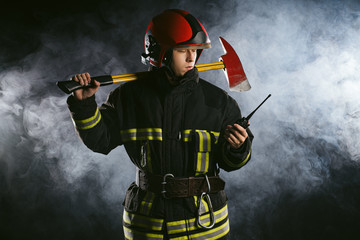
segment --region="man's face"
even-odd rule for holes
[[[190,70],[194,67],[197,54],[197,50],[193,48],[189,47],[190,48],[177,48],[173,49],[173,53],[172,58],[171,67],[174,72],[176,76],[183,76],[186,72]]]

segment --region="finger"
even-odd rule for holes
[[[93,85],[94,84],[96,88],[100,87],[101,83],[100,85],[100,81],[99,83],[98,81],[94,79],[93,81]]]
[[[81,75],[81,74],[77,74],[76,76],[79,81],[79,82],[83,87],[85,84],[84,80]]]
[[[91,80],[92,81],[89,73],[87,71],[85,74],[84,72],[84,76],[86,79],[88,84],[91,84]]]
[[[87,72],[86,71],[85,75],[89,82],[90,80],[91,82],[91,78],[89,73]]]
[[[241,147],[242,143],[239,142],[234,140],[234,139],[230,137],[226,139],[232,148],[237,149]]]
[[[247,133],[246,129],[241,126],[237,124],[234,124],[234,126],[238,133],[239,133],[244,137],[246,137],[244,138],[248,137],[248,133]]]
[[[87,86],[89,84],[85,73],[81,73],[80,75],[83,81],[84,81],[84,85]]]
[[[226,129],[225,130],[224,134],[231,135],[229,134],[240,135],[239,131],[231,125],[228,125]]]
[[[81,82],[80,81],[77,75],[76,75],[72,77],[72,81],[73,80],[77,82]]]
[[[229,134],[231,135],[229,136],[232,141],[237,145],[241,145],[243,141],[242,142],[243,138],[239,138],[233,134]]]
[[[230,143],[232,147],[235,147],[236,145],[236,143],[229,137],[224,138]]]
[[[232,135],[237,139],[240,141],[242,141],[240,140],[244,138],[244,137],[237,128],[231,128],[230,130],[229,128],[230,134],[231,135]]]
[[[236,123],[234,124],[234,128],[235,128],[240,132],[245,134],[246,133],[246,129],[244,128],[240,125]]]

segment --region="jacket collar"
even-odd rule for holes
[[[190,91],[196,87],[199,81],[198,69],[195,66],[192,70],[188,71],[185,75],[180,77],[176,77],[173,72],[169,67],[164,66],[159,69],[158,69],[160,73],[161,83],[162,87],[167,86],[165,87],[171,91],[180,91],[185,90]]]

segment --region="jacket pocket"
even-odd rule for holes
[[[125,209],[130,212],[135,212],[138,210],[140,203],[140,189],[136,184],[134,181],[129,187],[126,192],[125,200],[124,200],[123,204]]]
[[[195,130],[194,133],[194,150],[195,148],[194,165],[195,175],[198,175],[205,174],[210,171],[211,166],[212,158],[212,149],[214,148],[214,144],[217,142],[216,133],[210,131],[204,130]]]

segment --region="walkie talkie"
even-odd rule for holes
[[[237,121],[235,122],[244,128],[246,129],[249,125],[249,120],[252,116],[260,107],[271,95],[270,93],[265,100],[252,112],[246,117],[244,117]]]

